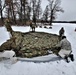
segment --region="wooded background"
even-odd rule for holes
[[[6,18],[10,19],[12,25],[13,24],[24,25],[31,20],[36,24],[36,22],[44,22],[42,21],[46,22],[50,21],[49,22],[51,26],[52,21],[54,21],[57,17],[57,12],[64,12],[64,10],[60,7],[61,1],[62,0],[47,0],[48,2],[48,4],[47,4],[45,9],[44,12],[41,6],[42,0],[0,0],[0,24],[3,24],[4,23],[4,19]]]

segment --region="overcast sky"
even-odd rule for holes
[[[67,21],[75,20],[76,22],[76,0],[61,0],[61,7],[63,8],[64,12],[65,13],[59,13],[57,17],[57,20],[66,20],[64,21],[68,20]],[[47,4],[48,4],[47,0],[42,0],[42,8],[44,9]]]

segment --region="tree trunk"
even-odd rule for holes
[[[0,11],[1,15],[1,19],[3,23],[3,17],[2,10],[0,10],[1,12]]]
[[[22,15],[22,0],[20,0],[21,7],[20,10],[20,20],[22,23],[22,18],[23,20]]]
[[[23,6],[24,10],[23,9],[24,13],[24,17],[23,24],[26,23],[26,17],[25,10],[25,6],[26,0],[24,0]]]
[[[52,19],[53,15],[53,11],[51,11],[50,20],[50,25],[52,25],[53,17]]]
[[[14,6],[13,8],[14,4],[13,6],[13,0],[12,1],[12,13],[13,17],[12,15],[14,23],[16,24],[16,19],[14,11]]]
[[[2,5],[1,2],[2,4],[1,0],[0,1],[0,14],[2,22],[3,22],[3,16],[2,9]]]

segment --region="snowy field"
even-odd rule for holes
[[[70,61],[70,63],[67,63],[63,60],[58,59],[58,58],[57,56],[53,54],[54,55],[42,56],[44,57],[31,58],[34,60],[44,60],[47,62],[42,61],[38,62],[28,61],[30,62],[26,61],[19,61],[13,64],[12,65],[12,61],[10,60],[4,60],[0,61],[0,75],[76,75],[76,58],[74,62]],[[63,27],[64,27],[65,30],[65,34],[67,38],[71,43],[74,56],[75,59],[76,57],[76,32],[73,30],[76,28],[76,24],[67,24],[63,23],[65,24],[54,24],[52,27],[52,29],[38,28],[36,28],[36,31],[43,32],[58,34],[58,33],[62,26]],[[9,39],[8,31],[7,33],[6,30],[4,27],[0,27],[0,45],[8,39]],[[12,27],[14,31],[28,32],[30,29],[30,27],[17,27],[14,26]]]

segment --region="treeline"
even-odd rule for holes
[[[45,10],[43,11],[41,6],[42,0],[0,0],[0,15],[1,19],[0,23],[4,24],[2,23],[4,23],[4,19],[8,18],[9,20],[10,18],[11,23],[14,24],[21,24],[22,25],[23,24],[24,25],[31,20],[36,24],[36,22],[41,21],[45,21],[46,23],[49,19],[50,26],[52,24],[52,20],[53,22],[57,17],[57,12],[64,12],[62,8],[60,7],[61,1],[62,0],[46,0],[48,1],[48,5],[47,3]]]
[[[76,21],[54,21],[51,23],[76,23]]]

